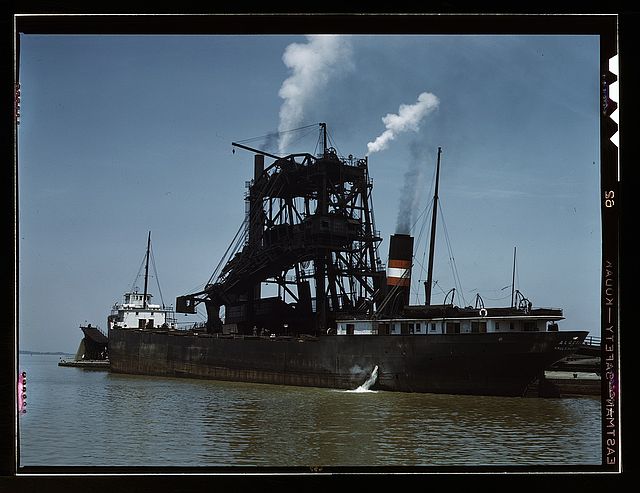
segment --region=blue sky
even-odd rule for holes
[[[287,47],[294,44],[313,61],[312,40],[303,36],[266,35],[186,36],[131,36],[21,35],[20,42],[21,121],[18,128],[19,310],[20,348],[38,351],[75,351],[82,336],[78,326],[86,321],[104,327],[111,307],[133,283],[145,251],[147,231],[151,231],[155,261],[165,304],[174,304],[176,296],[196,291],[207,281],[243,220],[245,181],[252,179],[252,154],[241,149],[232,154],[231,142],[267,135],[281,127],[282,86],[295,70],[282,59]],[[386,262],[389,235],[394,233],[406,173],[411,177],[412,204],[417,212],[430,204],[438,145],[443,148],[440,193],[442,217],[436,249],[434,302],[442,302],[445,291],[456,286],[452,273],[448,239],[466,303],[472,305],[477,291],[489,306],[509,303],[514,246],[518,260],[516,287],[537,306],[564,308],[563,329],[586,329],[599,336],[601,231],[599,202],[600,144],[598,103],[599,40],[597,36],[396,36],[374,35],[341,37],[342,55],[334,60],[330,49],[310,73],[311,86],[300,104],[304,111],[298,126],[325,122],[339,154],[365,157],[368,144],[385,131],[383,117],[415,102],[423,91],[436,96],[439,104],[420,121],[419,128],[399,133],[387,148],[369,155],[376,226],[382,233],[381,257]],[[427,240],[425,232],[418,243],[413,278],[417,282],[426,278],[419,265]],[[316,132],[292,146],[290,152],[314,152]],[[152,279],[152,293],[159,298]]]

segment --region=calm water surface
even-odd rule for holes
[[[337,390],[122,375],[57,366],[58,356],[20,355],[20,371],[27,371],[27,413],[19,417],[20,466],[308,466],[384,466],[601,465],[600,399],[587,397],[554,399],[485,397],[381,392],[356,393]]]

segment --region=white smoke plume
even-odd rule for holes
[[[307,44],[295,43],[288,45],[282,57],[284,64],[293,72],[283,83],[279,91],[279,95],[284,101],[280,109],[278,131],[282,132],[293,129],[301,125],[305,117],[305,109],[319,90],[326,86],[332,76],[343,71],[347,71],[353,68],[351,39],[347,36],[333,35],[307,35]],[[291,133],[282,133],[279,140],[279,147],[280,155],[284,154],[291,138]]]
[[[398,213],[396,223],[396,234],[409,234],[415,218],[415,214],[421,194],[419,192],[423,179],[423,172],[427,157],[427,151],[424,143],[417,141],[412,141],[409,146],[411,156],[411,160],[407,169],[404,175],[404,182],[400,194]]]
[[[424,117],[433,110],[438,107],[439,100],[433,93],[423,92],[418,97],[417,102],[411,105],[401,104],[399,108],[398,114],[388,114],[381,119],[385,125],[386,130],[372,142],[367,143],[368,152],[367,155],[386,149],[391,141],[395,139],[398,134],[411,130],[417,132]]]

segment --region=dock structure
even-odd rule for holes
[[[599,396],[601,393],[601,381],[600,376],[594,373],[584,372],[553,372],[549,371],[545,373],[545,379],[556,387],[560,393],[560,397],[579,396]]]
[[[573,353],[557,362],[548,369],[549,371],[556,372],[583,373],[594,373],[599,375],[601,372],[601,342],[599,337],[593,336],[588,336],[584,341]]]
[[[110,362],[107,360],[61,360],[58,362],[58,366],[67,367],[76,367],[86,369],[109,370],[110,366]]]
[[[545,371],[543,376],[537,379],[529,385],[523,397],[538,397],[557,398],[601,396],[601,378],[597,373],[581,372]]]
[[[526,396],[556,397],[593,396],[601,396],[601,362],[600,353],[601,349],[600,338],[595,336],[588,336],[575,352],[551,366],[534,382],[527,388]]]
[[[74,359],[69,361],[60,359],[58,366],[69,367],[76,367],[88,369],[109,369],[110,365],[108,357],[108,338],[99,327],[95,327],[89,324],[80,327],[84,335],[80,343]]]

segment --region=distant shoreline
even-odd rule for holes
[[[74,354],[75,353],[59,352],[43,352],[33,351],[21,350],[20,349],[19,354],[34,355],[69,355],[73,356]]]

